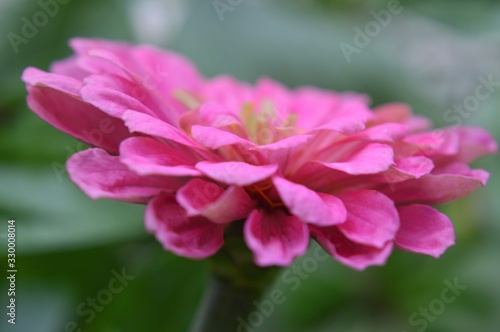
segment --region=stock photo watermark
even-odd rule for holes
[[[355,34],[352,43],[340,42],[339,46],[348,64],[352,62],[352,56],[355,54],[360,54],[362,50],[369,46],[374,38],[376,38],[381,32],[386,27],[391,23],[393,16],[400,14],[405,9],[399,0],[389,0],[386,9],[382,9],[378,11],[372,10],[369,14],[374,18],[365,24],[364,30],[357,26],[353,29]]]
[[[21,26],[18,34],[12,31],[7,34],[7,37],[12,47],[13,51],[17,54],[20,50],[20,46],[28,44],[30,40],[34,39],[38,35],[39,31],[49,23],[50,19],[55,17],[58,13],[61,5],[65,5],[72,0],[40,0],[37,2],[39,9],[34,14],[29,17],[25,16],[21,17]]]
[[[255,308],[247,317],[237,317],[238,327],[236,332],[253,332],[264,323],[265,319],[271,317],[278,306],[284,303],[287,299],[284,290],[278,287],[270,291],[267,297],[259,301],[254,301],[253,304]],[[281,277],[282,284],[287,286],[289,291],[293,292],[300,288],[303,281],[308,279],[318,268],[321,262],[323,262],[332,258],[318,245],[313,251],[313,256],[306,257],[297,264],[293,264],[290,268],[285,271]]]
[[[111,271],[112,277],[109,281],[106,288],[102,289],[96,293],[95,297],[88,297],[76,307],[76,313],[78,316],[83,318],[83,322],[87,325],[91,323],[95,319],[96,315],[104,310],[106,306],[110,304],[116,295],[120,293],[128,286],[130,281],[134,280],[136,276],[129,275],[126,273],[125,268],[122,268],[121,272],[114,270]],[[81,332],[83,331],[80,325],[74,321],[68,321],[65,326],[65,332]]]
[[[431,301],[427,306],[421,307],[416,311],[410,315],[408,321],[411,326],[417,328],[416,332],[424,332],[428,327],[429,323],[435,322],[437,318],[445,312],[446,306],[451,304],[456,301],[459,296],[469,287],[459,283],[458,278],[455,278],[452,282],[446,279],[443,282],[445,286],[442,290],[439,297],[437,297]]]
[[[16,259],[16,220],[10,219],[7,223],[7,278],[7,290],[8,302],[7,309],[8,323],[15,325],[16,323],[16,276],[17,272]]]
[[[214,0],[212,3],[215,10],[220,20],[220,21],[224,21],[224,16],[226,12],[233,12],[237,6],[241,5],[245,0]]]
[[[478,76],[478,83],[475,88],[473,93],[464,98],[461,103],[455,103],[452,108],[448,109],[443,115],[443,120],[446,122],[457,126],[462,124],[464,119],[468,119],[472,114],[479,110],[481,103],[489,99],[494,92],[500,87],[500,81],[495,81],[492,73],[485,78],[484,76]]]

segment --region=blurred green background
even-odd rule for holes
[[[402,101],[411,104],[416,112],[432,118],[436,126],[446,126],[445,112],[474,92],[480,76],[500,81],[500,2],[486,0],[402,1],[400,12],[372,38],[369,44],[347,62],[339,45],[343,42],[354,45],[355,30],[374,20],[371,12],[387,9],[388,1],[339,0],[335,1],[294,0],[266,1],[246,0],[234,6],[225,1],[226,11],[219,15],[212,1],[150,0],[105,1],[101,0],[69,1],[15,52],[8,37],[11,32],[20,35],[24,16],[29,20],[43,8],[36,0],[0,0],[0,9],[0,166],[1,274],[1,331],[46,332],[71,331],[71,321],[84,331],[186,331],[203,291],[207,278],[206,263],[178,258],[164,250],[143,228],[143,207],[107,201],[92,202],[70,182],[62,167],[67,157],[84,146],[40,120],[25,105],[25,89],[19,78],[27,65],[47,69],[51,61],[71,55],[66,41],[73,36],[99,37],[155,44],[179,51],[194,61],[205,75],[229,74],[252,83],[260,76],[269,76],[293,87],[306,84],[339,90],[353,90],[370,94],[374,105],[390,101]],[[457,242],[440,260],[395,251],[385,267],[371,268],[361,274],[328,259],[294,290],[280,278],[273,287],[283,290],[287,299],[256,331],[431,332],[500,331],[500,250],[499,157],[489,157],[474,164],[493,173],[489,185],[467,198],[442,208],[456,224]],[[14,327],[6,322],[6,227],[9,217],[17,220],[17,323]],[[80,305],[106,288],[115,270],[136,277],[91,319],[77,312]],[[496,91],[464,120],[464,124],[483,126],[500,139],[500,92]],[[456,279],[468,288],[451,303],[447,304],[425,324],[411,324],[412,314],[435,303],[447,285],[443,282]]]

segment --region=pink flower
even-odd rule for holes
[[[183,256],[199,259],[214,255],[224,243],[224,230],[230,223],[244,223],[244,239],[259,266],[287,265],[306,251],[311,237],[341,263],[360,270],[372,265],[383,265],[394,248],[439,257],[455,240],[453,227],[448,217],[431,207],[464,197],[487,183],[488,173],[482,170],[471,170],[468,165],[477,158],[497,152],[496,141],[480,128],[458,127],[429,131],[429,121],[412,115],[408,105],[391,103],[371,110],[366,96],[352,93],[340,93],[305,87],[292,91],[269,79],[262,79],[254,87],[227,77],[204,79],[191,63],[179,55],[147,46],[136,46],[99,40],[74,39],[70,43],[76,55],[52,65],[51,73],[28,67],[22,76],[29,92],[28,104],[35,113],[55,127],[95,147],[73,155],[66,164],[71,178],[90,198],[107,198],[129,202],[147,204],[145,219],[147,230],[153,233],[166,249]]]

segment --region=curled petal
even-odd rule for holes
[[[395,165],[391,166],[386,172],[380,175],[377,175],[380,182],[392,183],[396,183],[401,182],[412,179],[416,179],[420,178],[425,175],[430,173],[434,168],[434,164],[432,160],[426,157],[422,156],[413,156],[409,157],[405,157],[397,160]]]
[[[186,210],[188,216],[203,216],[215,223],[222,224],[228,223],[232,221],[242,219],[247,217],[254,207],[254,203],[243,188],[234,186],[229,187],[225,190],[216,184],[200,179],[193,179],[178,191],[176,198],[178,203]]]
[[[286,266],[290,265],[295,257],[304,254],[307,249],[309,241],[309,233],[307,227],[297,217],[288,215],[280,210],[270,214],[254,210],[245,222],[244,231],[245,241],[254,254],[255,263],[260,266],[271,266],[273,265]]]

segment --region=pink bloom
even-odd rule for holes
[[[179,55],[149,47],[97,40],[73,39],[71,43],[75,56],[55,63],[49,73],[30,67],[22,74],[28,90],[28,104],[35,113],[55,127],[95,147],[71,156],[67,164],[70,177],[90,198],[105,198],[147,204],[145,219],[147,230],[153,233],[166,249],[183,256],[200,259],[215,254],[224,243],[224,230],[230,223],[244,223],[244,238],[259,266],[288,265],[307,250],[311,236],[339,262],[357,269],[384,264],[393,248],[439,257],[455,240],[453,227],[448,217],[431,207],[464,197],[487,183],[488,173],[482,170],[471,170],[468,165],[477,158],[497,152],[496,141],[480,128],[458,127],[429,131],[429,121],[412,115],[408,105],[391,103],[371,110],[366,96],[352,93],[340,93],[305,87],[292,91],[269,79],[261,79],[254,87],[227,77],[203,78],[191,63]]]

